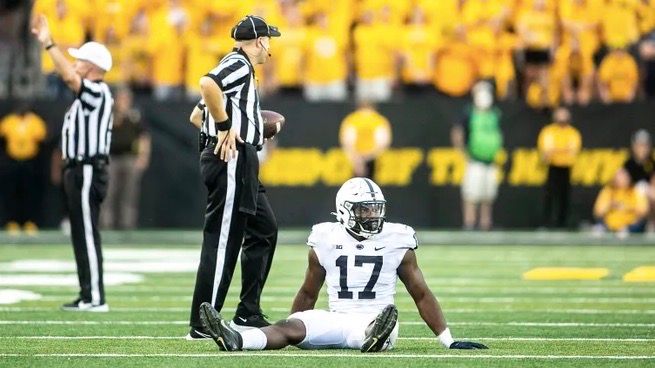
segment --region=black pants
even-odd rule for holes
[[[11,160],[6,164],[7,172],[7,176],[2,179],[6,180],[4,189],[7,212],[7,220],[23,224],[28,221],[39,223],[42,204],[44,181],[42,171],[37,160],[33,159],[32,160],[20,161]]]
[[[108,178],[106,167],[87,164],[68,167],[64,171],[63,180],[68,212],[70,217],[72,240],[80,286],[80,298],[86,302],[91,302],[95,304],[105,304],[105,297],[103,279],[103,261],[99,228],[99,221],[100,206],[106,194]]]
[[[261,313],[260,304],[260,297],[270,269],[277,240],[277,223],[263,186],[259,182],[256,197],[257,208],[255,214],[248,214],[240,211],[241,191],[246,190],[243,179],[247,170],[242,149],[240,149],[238,159],[225,163],[214,154],[212,146],[202,152],[200,160],[201,174],[208,191],[208,198],[205,217],[202,249],[191,310],[190,325],[200,329],[199,307],[202,302],[210,302],[216,310],[221,311],[230,285],[238,256],[241,250],[242,288],[236,314],[245,317]]]
[[[543,226],[553,226],[553,217],[554,207],[557,206],[556,216],[554,225],[561,228],[566,227],[568,214],[571,188],[570,179],[570,173],[571,171],[569,167],[563,167],[549,166],[547,180],[544,191]]]

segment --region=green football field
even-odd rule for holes
[[[111,308],[109,313],[84,314],[58,311],[58,306],[73,299],[77,290],[70,245],[24,245],[0,245],[0,294],[5,293],[0,305],[0,366],[87,367],[91,366],[124,367],[174,366],[197,367],[375,367],[379,366],[412,367],[467,367],[472,366],[529,367],[554,366],[577,367],[655,367],[655,282],[625,282],[623,276],[637,267],[655,266],[655,246],[528,246],[422,245],[417,251],[419,262],[430,286],[442,305],[455,338],[481,341],[491,349],[479,351],[453,351],[442,348],[430,331],[422,322],[402,284],[398,285],[396,301],[400,312],[400,337],[393,351],[367,355],[345,350],[304,351],[291,347],[281,351],[220,353],[212,341],[185,341],[199,246],[141,245],[122,244],[105,247],[107,298]],[[262,302],[265,313],[273,320],[284,318],[304,274],[306,255],[305,246],[279,246]],[[528,281],[523,279],[523,273],[538,267],[564,267],[601,268],[607,275],[599,280],[559,281]],[[238,271],[223,313],[231,318],[240,286]],[[326,307],[326,296],[322,293],[317,307]],[[6,300],[16,294],[27,300]]]

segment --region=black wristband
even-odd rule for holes
[[[48,50],[57,45],[53,42],[52,42],[44,48],[46,49],[44,50]]]
[[[232,126],[232,123],[230,119],[229,118],[224,121],[215,123],[215,126],[218,131],[225,131],[229,130]]]
[[[206,105],[201,102],[198,102],[197,106],[199,109],[204,111],[204,110],[206,106]]]

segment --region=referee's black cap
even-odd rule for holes
[[[260,37],[279,37],[281,34],[276,26],[268,25],[264,19],[258,16],[248,15],[242,19],[232,28],[231,35],[232,38],[238,41],[251,40]]]

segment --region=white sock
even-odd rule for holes
[[[263,350],[266,346],[267,342],[267,338],[263,331],[257,328],[253,328],[244,331],[240,333],[242,337],[243,341],[243,350]]]
[[[454,341],[454,339],[453,339],[450,331],[448,327],[445,330],[441,332],[441,334],[437,336],[439,340],[445,348],[449,348],[450,346]]]

